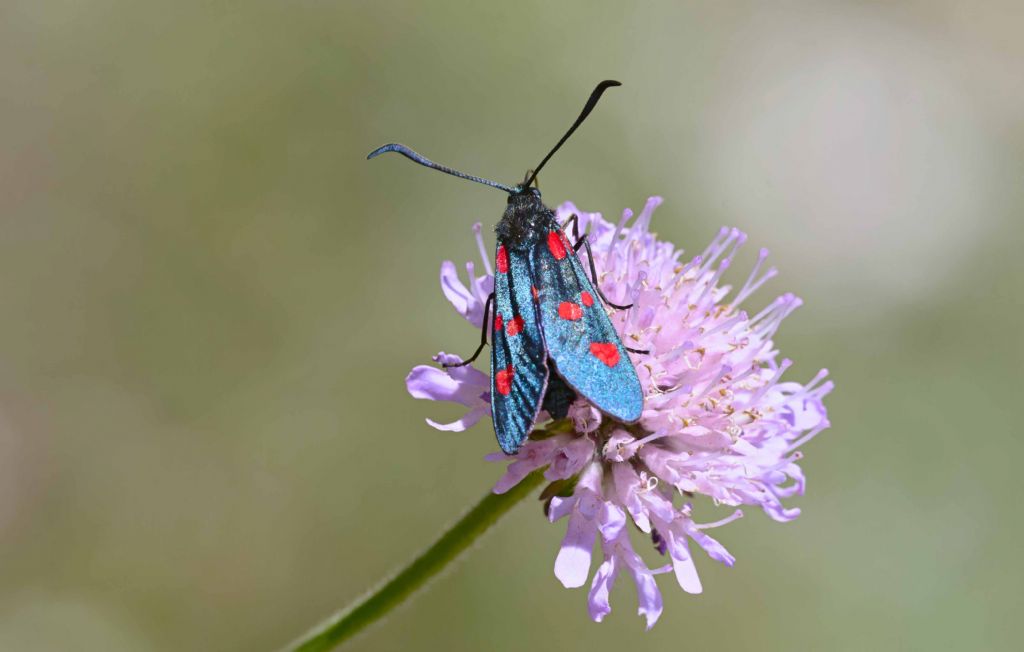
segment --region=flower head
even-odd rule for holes
[[[555,560],[555,575],[567,588],[584,586],[591,574],[593,542],[600,541],[603,558],[589,586],[589,614],[597,622],[610,612],[609,592],[623,570],[636,584],[640,614],[651,628],[662,612],[662,601],[654,575],[672,572],[683,591],[700,594],[702,587],[691,554],[696,548],[729,567],[735,558],[706,531],[742,517],[741,505],[759,506],[774,521],[794,520],[800,509],[784,507],[782,500],[804,492],[799,448],[829,425],[822,399],[832,388],[824,369],[806,383],[781,380],[792,361],[780,358],[771,340],[782,321],[802,303],[792,294],[782,295],[758,311],[747,312],[748,300],[777,270],[764,267],[768,252],[762,248],[749,276],[737,290],[721,282],[746,236],[736,229],[723,228],[701,254],[684,261],[683,252],[649,232],[650,217],[662,198],[652,197],[636,219],[628,208],[616,225],[566,202],[556,210],[560,222],[577,213],[582,231],[588,233],[604,295],[633,304],[630,309],[609,314],[625,345],[649,353],[632,355],[644,392],[644,413],[638,424],[620,424],[577,397],[566,420],[536,431],[514,456],[494,453],[488,459],[509,462],[493,491],[503,493],[538,468],[552,484],[545,492],[549,520],[568,519],[567,532]],[[488,376],[469,367],[442,369],[418,365],[406,380],[412,396],[459,402],[470,411],[454,424],[430,424],[442,430],[465,430],[489,412]],[[486,298],[494,284],[478,225],[474,227],[487,274],[477,276],[472,263],[467,263],[468,286],[459,279],[452,262],[442,264],[441,281],[445,296],[470,323],[481,326]],[[737,508],[715,523],[697,523],[692,519],[692,498],[708,496],[715,505]],[[651,539],[651,553],[668,559],[652,569],[637,552],[629,536],[629,523]],[[435,361],[456,362],[459,358],[439,353]]]

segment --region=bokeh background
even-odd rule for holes
[[[723,223],[749,232],[746,263],[765,245],[783,273],[759,294],[762,302],[790,290],[806,301],[776,338],[800,380],[826,365],[838,386],[827,402],[834,427],[805,448],[809,489],[798,521],[782,526],[757,513],[717,533],[739,560],[732,570],[698,557],[706,593],[689,597],[663,577],[666,610],[655,630],[645,634],[629,581],[621,581],[605,624],[587,620],[584,592],[562,589],[550,570],[564,527],[545,524],[537,504],[522,504],[457,566],[390,619],[353,642],[351,650],[715,650],[1012,649],[1021,638],[1021,404],[1024,169],[1024,13],[1019,2],[550,3],[402,2],[182,2],[7,0],[0,13],[0,650],[274,650],[356,596],[413,555],[487,490],[501,469],[481,459],[496,446],[488,423],[460,434],[435,432],[422,419],[453,416],[447,407],[416,402],[404,392],[404,375],[439,350],[469,352],[478,337],[444,301],[436,279],[440,261],[475,258],[470,224],[498,220],[504,197],[391,158],[364,162],[368,150],[395,139],[466,171],[514,183],[562,134],[597,80],[623,80],[542,176],[546,199],[614,215],[660,193],[654,229],[691,251],[699,251]]]

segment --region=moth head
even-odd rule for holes
[[[512,203],[516,198],[523,197],[527,197],[539,200],[542,196],[539,187],[539,183],[533,170],[526,171],[523,183],[514,186],[508,197],[508,203]],[[532,182],[532,186],[526,184]]]

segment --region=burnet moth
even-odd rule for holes
[[[542,409],[555,418],[563,418],[577,393],[606,414],[627,424],[639,420],[644,405],[641,385],[627,352],[644,353],[623,346],[601,302],[615,309],[629,309],[611,302],[600,292],[593,256],[586,235],[579,236],[576,214],[560,225],[551,209],[544,205],[535,181],[540,170],[588,116],[605,90],[622,84],[607,79],[594,89],[578,118],[536,168],[528,172],[522,184],[511,186],[472,176],[429,160],[402,144],[387,144],[368,154],[368,160],[386,152],[397,152],[419,164],[508,192],[507,207],[495,229],[497,238],[494,290],[485,304],[480,345],[470,358],[456,366],[471,364],[486,346],[489,316],[491,337],[491,404],[493,424],[501,449],[510,455],[516,452],[531,431]],[[586,249],[591,279],[577,254],[581,247]],[[574,244],[566,237],[564,226],[573,226]]]

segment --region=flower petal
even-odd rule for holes
[[[550,501],[548,511],[548,518],[552,523],[565,517],[572,513],[574,507],[577,500],[575,496],[567,497],[553,496]]]
[[[735,559],[722,544],[712,537],[695,527],[687,529],[689,534],[711,558],[730,567],[734,565]]]
[[[581,514],[577,509],[570,516],[568,528],[555,562],[554,572],[556,576],[566,588],[577,588],[586,583],[591,563],[591,556],[597,530],[595,523]]]
[[[431,366],[420,365],[413,368],[406,379],[407,390],[414,398],[438,401],[450,401],[468,405],[472,403],[477,396],[470,394],[465,384],[457,381],[442,370]]]
[[[615,464],[611,467],[617,499],[627,510],[639,529],[644,532],[650,532],[651,526],[643,503],[638,495],[641,485],[640,478],[631,465],[625,464]]]
[[[685,591],[692,594],[698,594],[702,592],[702,586],[686,541],[686,537],[680,522],[675,522],[670,524],[658,525],[660,531],[665,537],[675,576],[681,588]]]
[[[476,303],[476,299],[460,280],[454,262],[446,260],[442,262],[440,273],[440,281],[443,293],[459,314],[468,318],[472,307]],[[478,321],[475,326],[479,327],[481,325]]]
[[[467,391],[478,393],[489,393],[490,385],[490,379],[489,375],[480,371],[471,365],[464,365],[460,366],[450,366],[443,368],[444,372],[457,382],[467,386]],[[440,365],[457,365],[463,362],[462,358],[457,355],[440,352],[431,359]]]
[[[573,421],[575,432],[583,434],[593,432],[600,426],[602,419],[601,412],[581,398],[570,405],[568,412],[568,417]]]
[[[635,553],[632,553],[633,560],[627,563],[627,569],[631,575],[636,587],[638,602],[638,614],[644,617],[646,621],[646,629],[650,630],[658,620],[663,610],[662,598],[654,576]]]
[[[625,511],[609,501],[604,501],[601,506],[598,518],[598,529],[601,534],[603,541],[608,542],[618,539],[623,531],[626,523]]]
[[[498,494],[502,494],[506,492],[517,484],[530,473],[542,465],[530,460],[516,460],[508,466],[505,473],[497,482],[493,488],[493,493]]]
[[[588,611],[591,618],[596,622],[601,622],[611,611],[609,599],[610,592],[617,577],[621,563],[615,555],[608,555],[598,569],[593,580],[588,597]]]
[[[583,467],[593,456],[595,445],[591,438],[577,437],[556,451],[549,467],[545,472],[545,478],[552,481],[569,478],[579,472]]]
[[[493,287],[493,279],[488,284],[487,277],[475,277],[472,262],[467,265],[472,291],[464,285],[459,277],[454,264],[450,261],[443,261],[440,272],[440,281],[443,293],[459,314],[465,318],[473,325],[478,328],[482,327],[484,302],[490,291],[487,287]]]
[[[490,414],[490,409],[488,405],[482,405],[472,409],[462,417],[453,422],[445,424],[440,423],[428,418],[425,420],[429,425],[438,430],[452,432],[462,432],[476,424],[482,418]]]
[[[679,559],[672,557],[672,563],[676,578],[681,588],[688,593],[693,594],[699,594],[703,591],[700,579],[694,564],[692,558]]]
[[[553,455],[569,439],[565,434],[538,441],[528,441],[521,447],[516,456],[510,456],[506,458],[514,461],[507,467],[506,472],[498,481],[493,489],[494,493],[500,494],[504,493],[517,484],[532,471],[549,464]]]
[[[725,448],[731,444],[732,440],[728,434],[702,426],[691,426],[693,427],[684,428],[679,431],[678,438],[688,446],[694,448],[702,450],[713,450]]]

